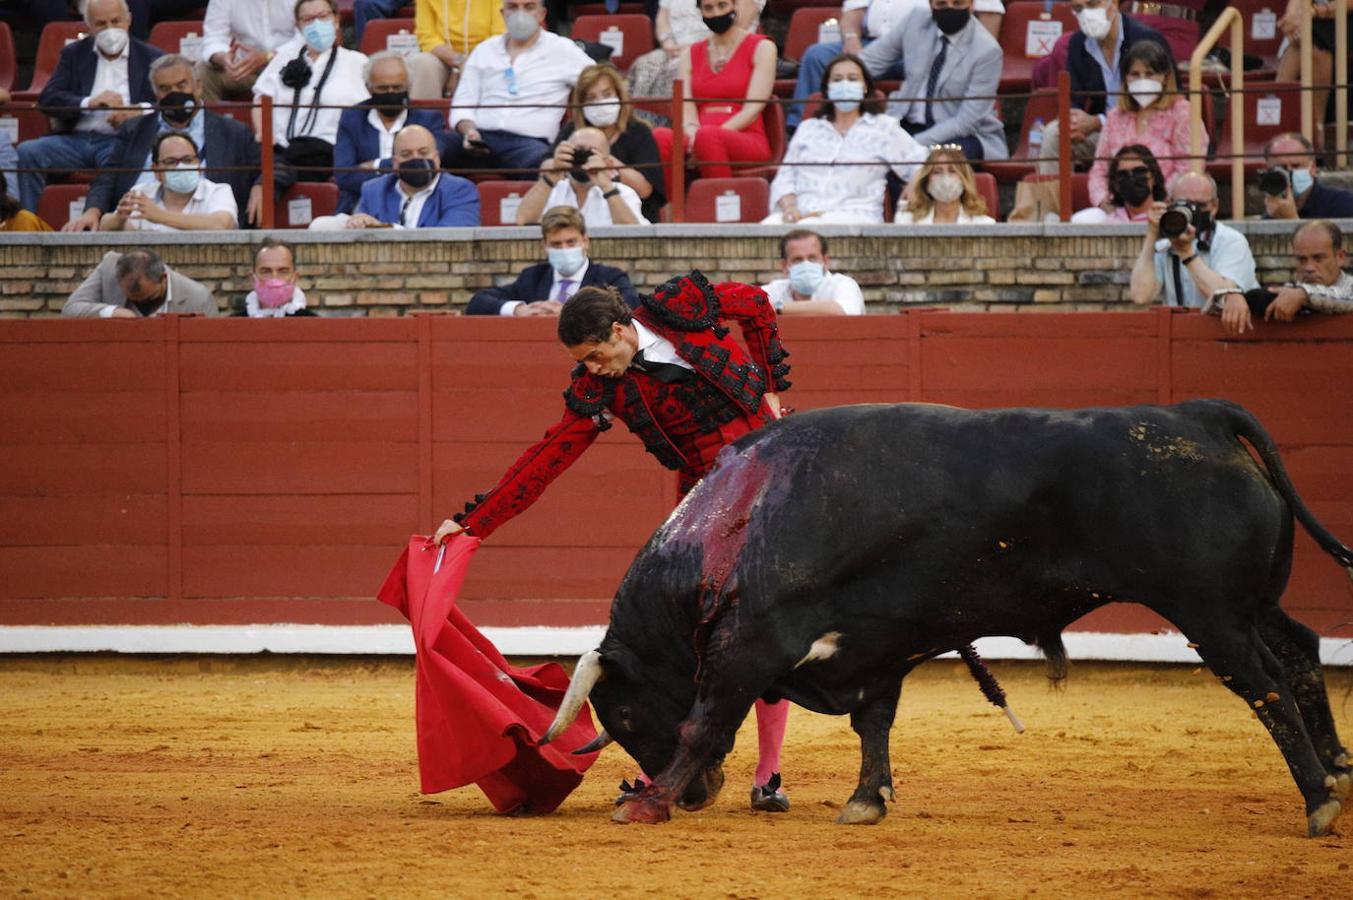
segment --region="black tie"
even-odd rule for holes
[[[694,376],[693,372],[677,364],[649,361],[644,358],[643,350],[638,350],[632,360],[631,366],[645,372],[660,381],[667,383],[679,383],[689,380]]]
[[[940,49],[933,61],[930,69],[926,89],[925,124],[928,128],[935,124],[932,109],[932,102],[940,75],[947,56],[948,40],[947,36],[941,36]]]
[[[406,216],[413,197],[410,195],[403,200],[399,215],[399,225],[407,227]]]

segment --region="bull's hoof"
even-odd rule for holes
[[[697,811],[711,805],[717,797],[724,784],[724,774],[720,764],[707,768],[704,772],[701,779],[690,784],[678,804],[685,811]]]
[[[659,824],[669,821],[671,816],[670,803],[652,796],[637,796],[626,800],[619,804],[612,817],[612,821],[623,824],[635,823],[650,824]]]
[[[1308,837],[1320,837],[1328,834],[1334,822],[1339,816],[1342,810],[1342,805],[1338,799],[1330,799],[1319,806],[1308,815]]]
[[[836,820],[838,824],[853,825],[872,825],[882,821],[887,811],[883,803],[858,800],[850,800]]]

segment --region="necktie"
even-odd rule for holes
[[[406,219],[407,212],[412,200],[412,196],[408,196],[404,200],[401,206],[399,217],[399,223],[402,227],[407,225]]]
[[[932,63],[927,81],[925,113],[925,126],[930,127],[936,123],[933,116],[931,98],[933,98],[941,72],[947,56],[948,40],[947,36],[941,36],[940,48]]]
[[[571,279],[560,279],[559,286],[555,299],[557,302],[564,303],[570,298],[570,289],[575,281]]]
[[[694,372],[676,364],[650,361],[645,360],[643,350],[638,350],[632,359],[631,366],[645,372],[660,381],[667,383],[677,383],[689,380],[694,376]]]

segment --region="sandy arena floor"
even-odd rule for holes
[[[1077,664],[1064,694],[1048,690],[1039,666],[993,664],[1030,732],[1018,737],[955,663],[931,663],[907,680],[892,745],[898,800],[881,826],[847,828],[832,821],[854,785],[859,747],[846,719],[793,712],[783,773],[795,808],[785,816],[754,815],[745,806],[756,739],[749,724],[727,766],[728,786],[715,806],[657,827],[611,825],[608,818],[617,783],[637,770],[617,747],[607,751],[580,788],[555,815],[535,819],[499,818],[473,786],[431,798],[416,793],[412,661],[64,658],[0,660],[0,896],[403,896],[599,898],[641,894],[685,897],[992,896],[1353,897],[1353,810],[1338,823],[1345,836],[1306,840],[1300,798],[1274,745],[1242,704],[1207,676],[1187,668]],[[1353,744],[1353,672],[1330,673],[1342,737]]]

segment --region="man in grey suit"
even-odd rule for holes
[[[995,98],[1002,69],[1003,52],[995,38],[972,15],[972,0],[930,0],[929,8],[913,9],[882,37],[865,47],[859,55],[874,78],[880,77],[900,59],[906,72],[902,87],[890,96],[889,114],[899,117],[904,128],[922,145],[957,144],[970,160],[1002,160],[1009,157],[1002,123],[995,113]]]
[[[203,285],[169,269],[157,253],[147,250],[134,250],[124,254],[110,251],[69,298],[61,310],[64,317],[136,318],[170,313],[214,316],[218,314],[217,305],[209,290]]]

